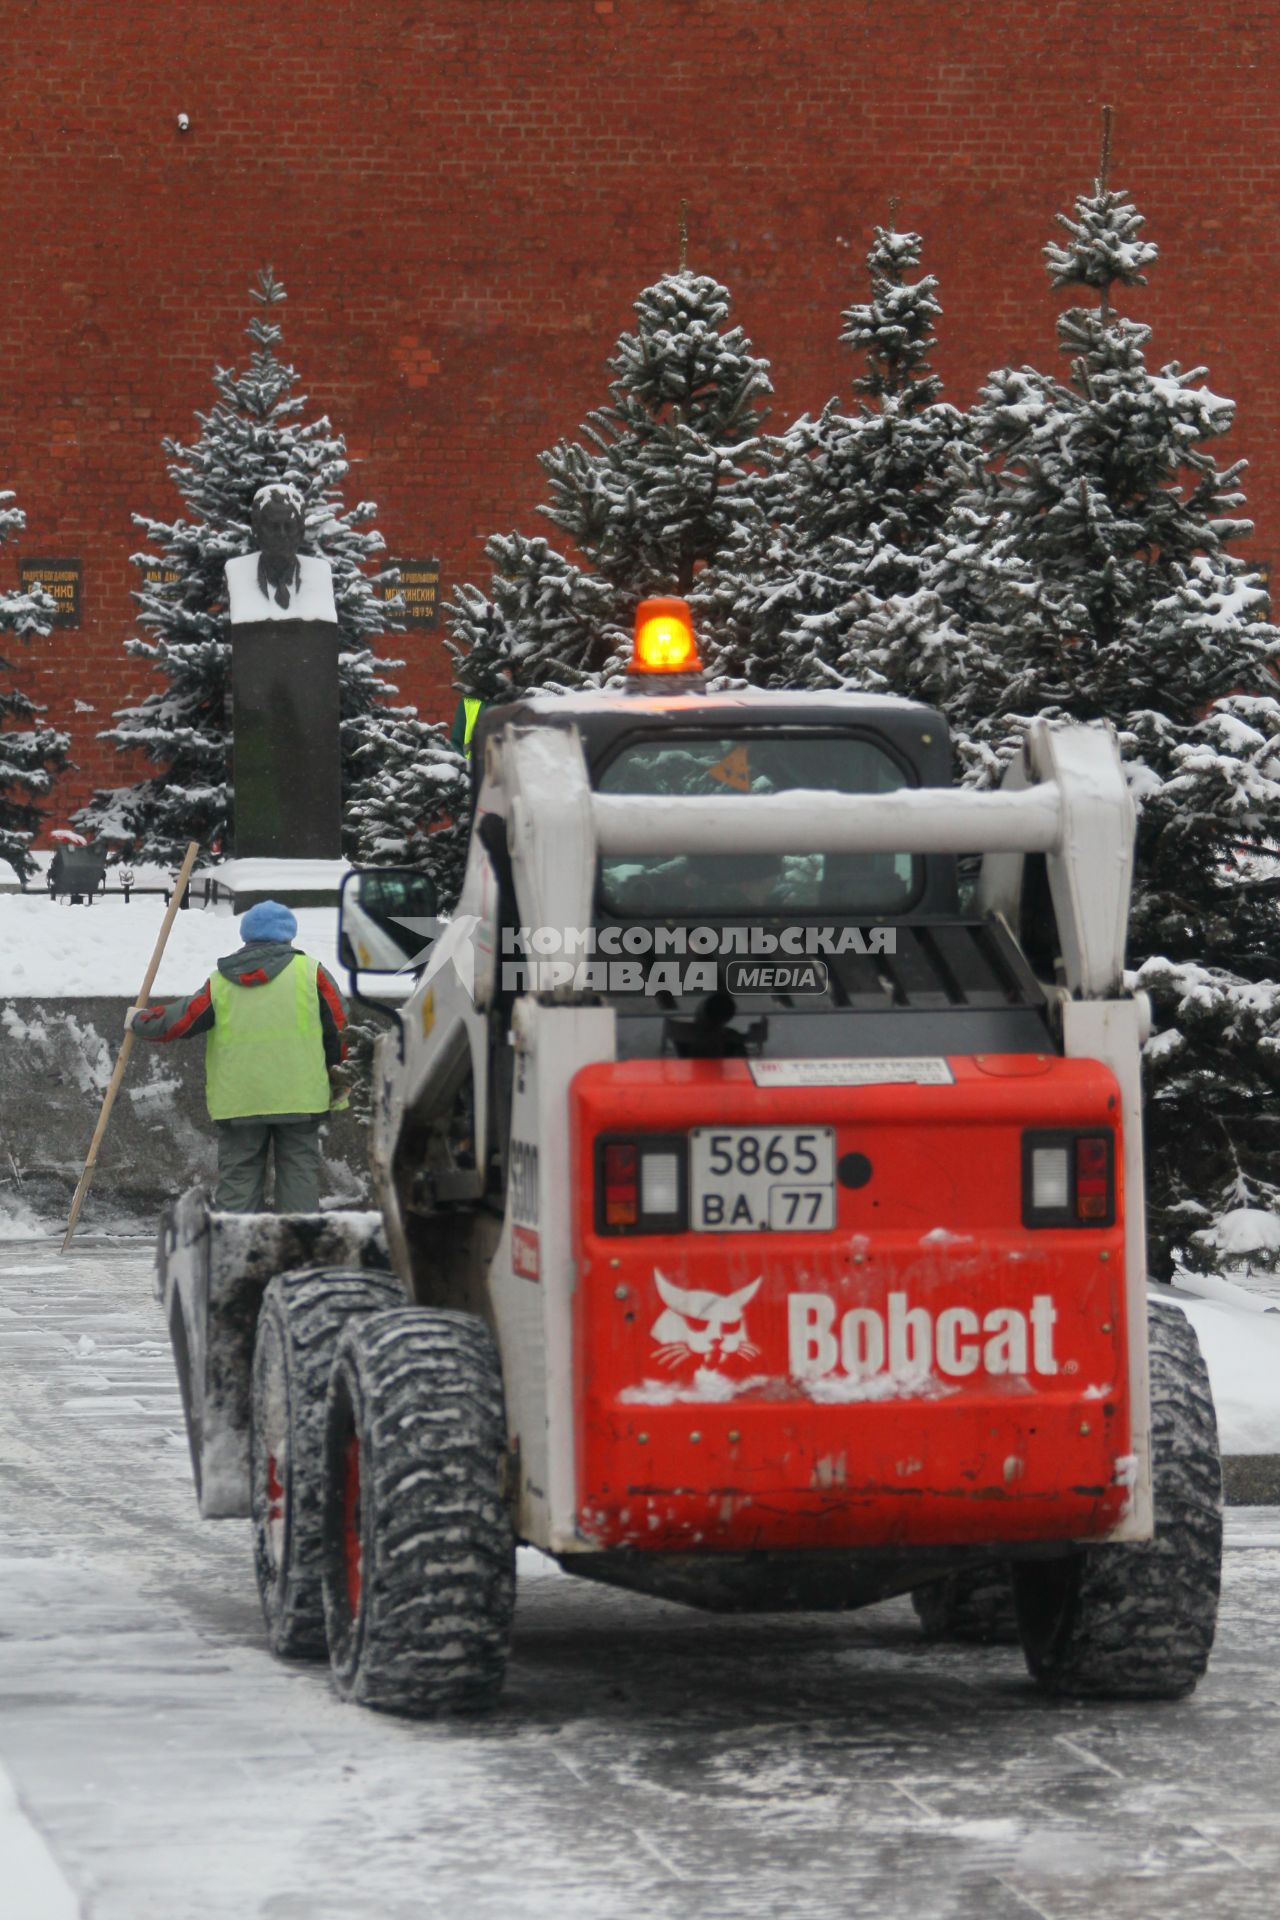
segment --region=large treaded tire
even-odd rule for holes
[[[1004,1562],[993,1562],[956,1572],[913,1592],[910,1598],[926,1639],[988,1645],[1018,1645],[1019,1637],[1010,1567]]]
[[[432,1309],[383,1312],[346,1330],[333,1363],[326,1418],[324,1599],[331,1668],[339,1695],[371,1707],[408,1714],[485,1710],[493,1706],[503,1683],[514,1607],[516,1542],[503,1494],[507,1443],[500,1365],[491,1333],[475,1315]]]
[[[274,1277],[265,1290],[257,1323],[252,1374],[250,1425],[251,1513],[254,1566],[271,1651],[280,1658],[324,1658],[326,1650],[321,1574],[323,1502],[323,1423],[329,1372],[339,1335],[351,1317],[403,1302],[403,1289],[389,1274],[317,1268],[296,1270]]]
[[[1151,1543],[1088,1547],[1068,1559],[1014,1566],[1014,1583],[1020,1633],[1030,1673],[1043,1690],[1055,1696],[1174,1699],[1190,1693],[1206,1669],[1215,1634],[1222,1550],[1221,1474],[1212,1391],[1195,1331],[1185,1315],[1172,1304],[1151,1302],[1149,1328],[1155,1535]]]

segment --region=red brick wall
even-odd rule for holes
[[[536,528],[537,451],[575,428],[605,391],[604,363],[638,289],[676,264],[679,200],[690,200],[691,266],[720,275],[777,384],[774,424],[846,387],[851,365],[837,341],[840,308],[862,295],[861,254],[896,193],[902,222],[922,229],[946,308],[939,363],[952,398],[967,403],[986,369],[1009,358],[1051,363],[1055,308],[1039,258],[1055,213],[1091,180],[1103,101],[1117,108],[1113,181],[1133,191],[1165,256],[1139,309],[1155,325],[1154,355],[1208,365],[1211,384],[1241,403],[1232,451],[1247,456],[1257,558],[1280,551],[1280,382],[1271,327],[1278,254],[1280,9],[1262,0],[1125,0],[503,0],[183,0],[0,1],[6,95],[0,189],[0,485],[15,489],[30,518],[22,552],[80,557],[84,570],[84,624],[33,648],[24,680],[72,732],[80,769],[58,791],[60,817],[124,766],[93,737],[113,708],[147,690],[148,678],[122,651],[131,627],[131,510],[175,514],[159,441],[191,435],[214,361],[242,362],[250,280],[269,261],[287,286],[286,347],[316,408],[328,411],[358,457],[350,497],[373,497],[391,550],[443,558],[446,584],[481,574],[480,542],[493,529]],[[403,691],[439,715],[453,705],[439,636],[409,638]],[[0,585],[16,580],[16,543],[0,554]]]

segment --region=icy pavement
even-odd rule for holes
[[[339,1705],[322,1668],[275,1665],[264,1650],[244,1524],[197,1521],[171,1364],[151,1286],[149,1247],[0,1247],[0,1916],[21,1920],[413,1920],[465,1912],[468,1920],[762,1920],[1097,1920],[1274,1915],[1280,1878],[1280,1509],[1232,1512],[1219,1643],[1208,1679],[1190,1701],[1169,1706],[1051,1707],[1030,1690],[1016,1649],[942,1650],[921,1643],[905,1602],[854,1615],[725,1621],[574,1582],[525,1554],[515,1655],[502,1711],[490,1722],[404,1723]]]

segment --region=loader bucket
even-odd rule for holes
[[[249,1428],[251,1371],[258,1312],[265,1287],[276,1274],[299,1268],[390,1268],[380,1215],[370,1211],[304,1215],[240,1214],[213,1211],[203,1190],[191,1189],[163,1213],[158,1240],[156,1286],[173,1347],[201,1517],[247,1517],[250,1512]]]

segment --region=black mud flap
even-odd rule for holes
[[[249,1420],[251,1371],[258,1312],[265,1287],[276,1274],[299,1268],[363,1268],[386,1272],[390,1264],[380,1216],[372,1211],[307,1215],[236,1214],[213,1211],[204,1192],[196,1187],[164,1212],[157,1245],[156,1285],[174,1353],[200,1512],[203,1518],[246,1517],[250,1514]]]

